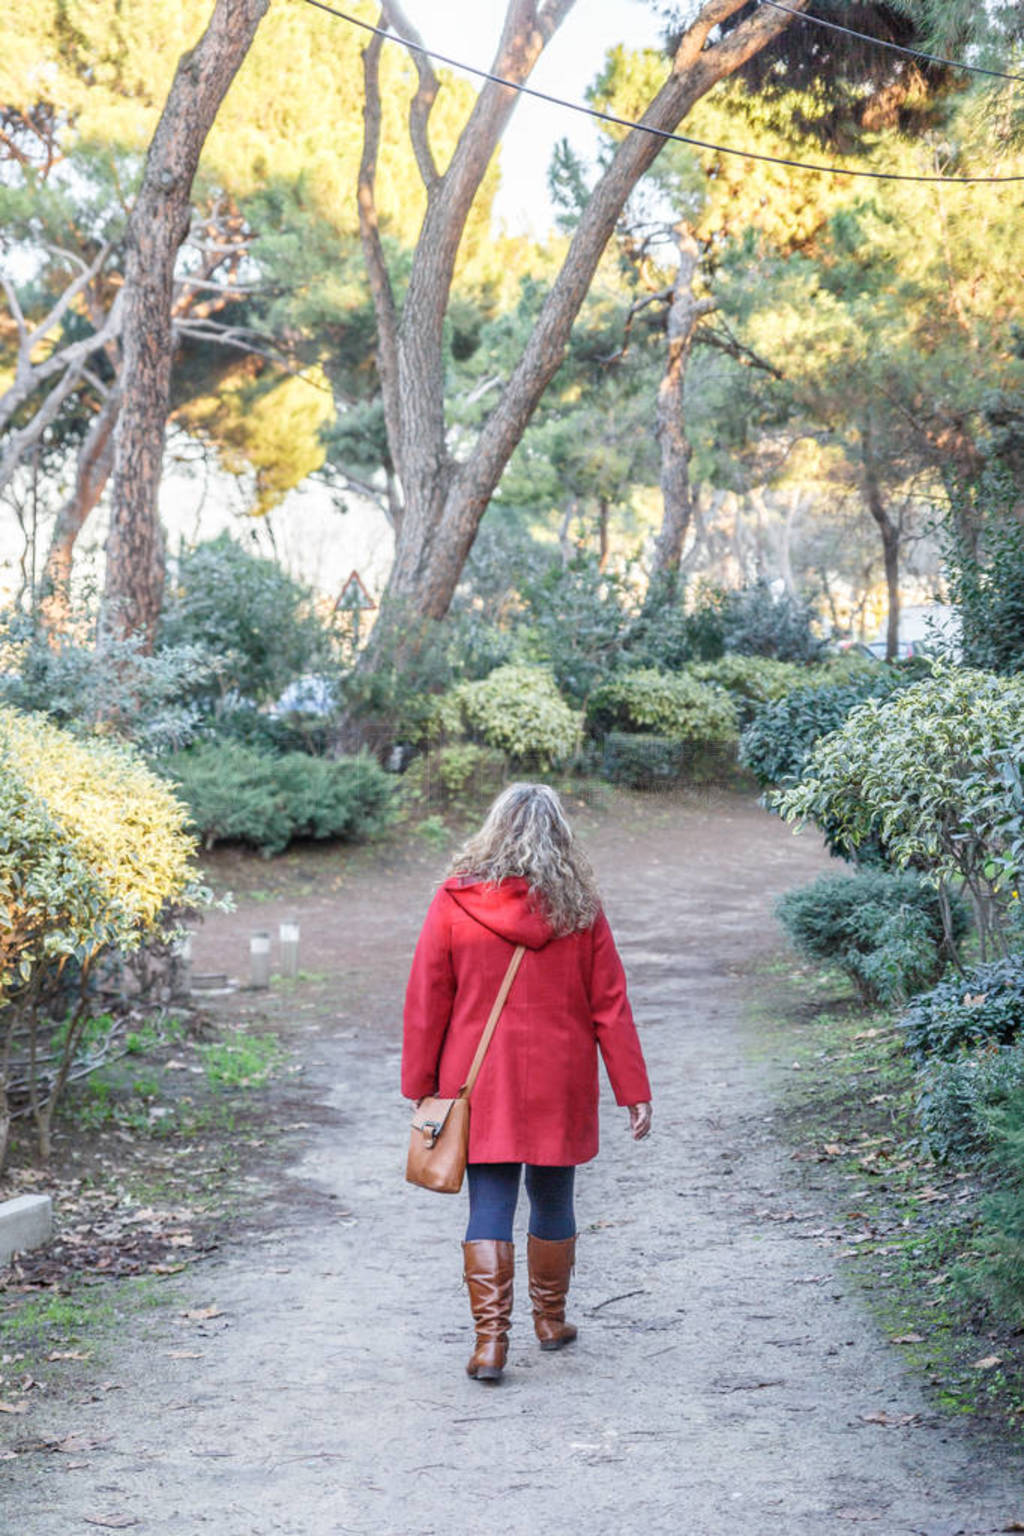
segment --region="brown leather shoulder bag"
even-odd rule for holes
[[[437,1192],[456,1193],[461,1189],[468,1156],[470,1097],[515,976],[525,952],[525,946],[518,946],[511,959],[478,1046],[465,1082],[455,1098],[425,1097],[413,1112],[405,1178],[409,1182]]]

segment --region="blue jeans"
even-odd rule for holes
[[[519,1192],[522,1163],[470,1163],[467,1168],[469,1195],[469,1219],[465,1241],[482,1240],[512,1241],[513,1223]],[[563,1240],[576,1234],[573,1198],[575,1166],[527,1165],[525,1169],[525,1182],[530,1204],[529,1233],[547,1241]]]

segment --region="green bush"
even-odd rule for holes
[[[273,757],[232,742],[208,742],[166,760],[162,767],[177,785],[190,810],[192,822],[207,849],[222,841],[242,842],[259,848],[266,856],[280,851],[296,837],[331,838],[350,841],[375,835],[389,819],[394,781],[368,756],[324,760],[296,752]]]
[[[677,784],[687,776],[690,755],[686,744],[660,736],[610,731],[604,739],[601,775],[611,783],[637,789],[646,789]]]
[[[976,549],[954,538],[947,552],[947,568],[951,599],[958,612],[962,633],[962,658],[967,665],[1007,674],[1024,671],[1024,528],[1015,517],[997,516],[982,529]],[[1018,499],[1014,489],[1012,499]]]
[[[989,941],[1003,942],[1010,894],[1024,865],[1024,789],[1020,766],[1024,756],[1024,678],[937,667],[932,675],[881,700],[870,699],[854,709],[841,727],[815,744],[799,782],[773,800],[787,820],[812,821],[830,833],[838,847],[855,853],[867,840],[876,839],[890,864],[927,871],[938,886],[963,888],[971,895],[984,959]]]
[[[496,669],[483,680],[460,684],[441,704],[439,717],[448,731],[462,729],[470,736],[507,754],[512,761],[544,769],[565,762],[576,750],[579,738],[579,716],[562,700],[551,674],[543,668],[523,665],[508,665]]]
[[[988,1168],[990,1191],[980,1204],[981,1220],[967,1277],[971,1291],[985,1300],[1000,1324],[1024,1328],[1024,1085],[1011,1092],[988,1112],[991,1140]]]
[[[799,780],[815,745],[820,739],[842,726],[852,709],[869,697],[883,698],[902,685],[898,672],[883,665],[875,665],[872,670],[841,684],[813,682],[808,686],[795,688],[753,710],[740,739],[739,757],[741,764],[750,769],[763,786],[784,786]]]
[[[824,653],[824,642],[812,633],[813,613],[807,606],[785,592],[776,596],[766,582],[761,581],[742,589],[726,593],[722,608],[723,639],[726,651],[772,658],[785,662],[807,663],[818,659]]]
[[[737,738],[737,713],[731,698],[720,688],[701,682],[684,672],[671,674],[650,668],[622,673],[596,688],[587,702],[586,715],[588,730],[596,738],[612,731],[658,735],[690,746],[693,752],[731,746]]]
[[[470,742],[456,742],[440,747],[430,746],[412,762],[402,777],[401,786],[404,799],[428,805],[462,805],[496,794],[504,782],[506,775],[506,759],[502,752]]]
[[[950,1058],[932,1057],[919,1072],[916,1113],[921,1129],[922,1139],[931,1155],[941,1160],[964,1160],[976,1157],[991,1149],[999,1113],[1013,1097],[1024,1096],[1024,1047],[1020,1043],[961,1052]]]
[[[934,1057],[950,1058],[967,1048],[1005,1045],[1014,1042],[1024,1026],[1024,955],[1016,955],[975,967],[968,973],[942,981],[927,993],[914,999],[899,1021],[906,1047],[920,1063]]]
[[[736,703],[741,725],[747,725],[760,705],[783,697],[807,683],[809,669],[796,663],[779,661],[769,658],[728,653],[716,661],[692,664],[685,670],[699,681],[715,684],[725,689]]]
[[[251,553],[225,533],[180,555],[170,576],[160,630],[160,645],[192,645],[220,657],[219,692],[233,691],[260,702],[276,700],[289,682],[330,662],[330,642],[326,631],[313,610],[311,594],[274,561]]]
[[[944,920],[938,893],[913,873],[894,874],[878,870],[866,870],[853,875],[825,875],[804,888],[785,894],[777,904],[777,914],[797,950],[811,959],[837,964],[850,977],[864,1001],[870,1003],[905,1001],[914,992],[936,980],[943,967]],[[952,904],[954,936],[961,937],[966,927],[966,913],[961,903]]]

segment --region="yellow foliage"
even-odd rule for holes
[[[154,923],[165,904],[182,896],[189,882],[194,841],[186,832],[187,812],[172,792],[129,748],[114,742],[78,738],[41,717],[4,708],[0,710],[0,772],[15,778],[65,837],[74,858],[96,880],[105,901],[104,922],[113,923],[124,946],[136,941]]]
[[[224,382],[217,393],[190,402],[176,413],[177,419],[187,426],[209,433],[217,441],[223,465],[230,473],[240,475],[251,469],[256,477],[255,512],[265,514],[291,490],[322,466],[326,454],[320,436],[320,427],[334,419],[333,401],[324,373],[319,367],[306,370],[302,376],[289,376],[268,388],[264,377],[255,382],[248,378],[235,376]]]

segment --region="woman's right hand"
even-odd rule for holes
[[[628,1106],[631,1132],[634,1140],[641,1140],[647,1137],[651,1130],[653,1109],[649,1101]]]

